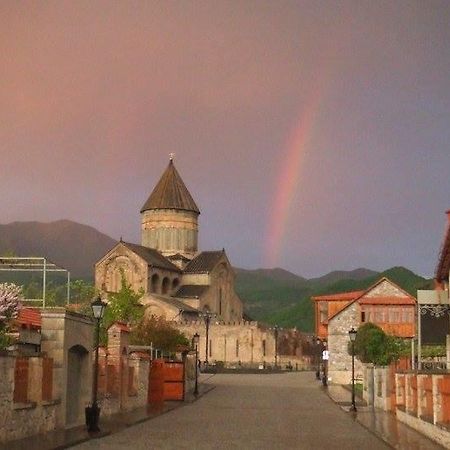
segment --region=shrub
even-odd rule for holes
[[[11,283],[0,283],[0,349],[4,349],[10,344],[10,340],[7,334],[10,328],[12,320],[16,318],[22,306],[23,297],[21,287]]]
[[[389,364],[394,361],[398,360],[402,356],[408,354],[408,350],[406,342],[400,338],[386,334],[380,327],[371,323],[367,323],[359,327],[354,346],[355,354],[361,362],[384,366]],[[349,343],[349,354],[351,354],[351,343]]]

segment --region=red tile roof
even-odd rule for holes
[[[386,305],[415,305],[416,303],[414,299],[410,297],[368,297],[364,298],[358,299],[358,303],[362,305],[375,305],[379,304]]]
[[[41,314],[38,309],[30,308],[22,308],[19,312],[18,316],[15,320],[16,325],[20,327],[27,328],[34,328],[41,329]]]
[[[315,296],[311,298],[315,301],[350,301],[355,299],[361,296],[361,295],[366,291],[363,290],[359,291],[354,291],[335,294],[330,294],[319,296]]]

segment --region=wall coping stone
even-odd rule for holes
[[[41,405],[45,407],[50,406],[59,405],[61,403],[61,399],[56,399],[52,400],[42,401]]]
[[[36,402],[29,402],[25,403],[14,403],[13,406],[13,410],[19,410],[32,409],[36,407]]]
[[[56,308],[52,309],[45,309],[41,310],[41,318],[62,318],[88,324],[94,324],[94,319],[89,316],[79,313],[67,310],[63,308]]]

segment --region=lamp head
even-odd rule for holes
[[[352,327],[350,331],[349,329],[349,336],[351,341],[354,342],[356,338],[357,332],[358,331],[353,328],[355,327]]]
[[[100,294],[91,304],[91,308],[95,319],[101,320],[103,318],[104,314],[107,304],[103,302],[100,296]]]
[[[193,343],[197,345],[199,343],[199,339],[200,337],[198,333],[195,333],[193,336]]]

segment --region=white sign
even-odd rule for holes
[[[328,360],[329,358],[329,352],[328,350],[324,350],[322,354],[322,359],[324,360]]]

